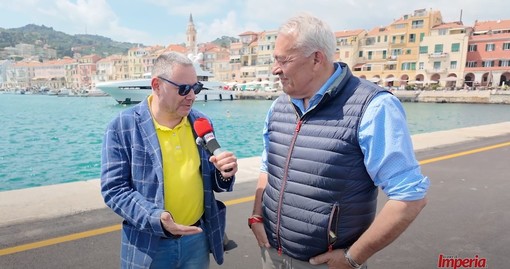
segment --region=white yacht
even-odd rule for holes
[[[144,100],[152,92],[150,74],[145,74],[144,78],[131,80],[117,81],[104,82],[96,84],[96,88],[99,89],[112,97],[120,104],[131,104],[138,103]],[[204,84],[204,88],[202,90],[196,97],[196,101],[210,101],[235,100],[235,91],[223,90],[224,84],[220,82],[209,81],[209,78],[213,76],[213,74],[202,69],[197,62],[194,62],[194,66],[197,73],[198,80]]]

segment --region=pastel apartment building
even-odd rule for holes
[[[508,85],[510,81],[510,20],[501,20],[477,22],[472,26],[466,26],[460,21],[444,22],[440,10],[418,9],[386,25],[377,26],[369,30],[359,29],[342,29],[334,31],[337,42],[336,60],[344,62],[349,66],[355,75],[385,87],[408,89],[425,86],[451,89]],[[268,30],[260,32],[247,31],[239,34],[239,42],[230,43],[230,47],[223,47],[210,43],[198,44],[193,18],[190,14],[186,31],[187,35],[185,44],[171,44],[167,46],[137,47],[130,49],[126,55],[111,56],[101,59],[97,56],[88,56],[80,57],[64,65],[65,75],[60,77],[58,84],[73,87],[93,86],[97,81],[135,79],[149,75],[155,60],[163,51],[178,51],[182,53],[195,55],[203,69],[214,74],[213,80],[229,83],[245,83],[265,81],[274,82],[279,79],[271,74],[274,61],[272,57],[278,30]],[[47,61],[38,64],[26,62],[8,62],[3,63],[0,76],[4,84],[15,83],[22,87],[44,82],[40,75],[36,76],[35,71],[54,63]]]

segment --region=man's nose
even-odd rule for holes
[[[273,65],[272,70],[272,74],[274,75],[278,75],[282,73],[282,69],[281,68],[277,62],[276,61]]]

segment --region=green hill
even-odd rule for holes
[[[31,44],[41,46],[47,45],[56,50],[58,59],[67,56],[72,57],[74,52],[80,52],[83,56],[94,53],[103,57],[114,54],[125,54],[131,48],[137,46],[137,44],[125,42],[117,42],[103,36],[83,34],[71,35],[55,30],[51,27],[41,26],[31,24],[18,28],[4,29],[0,27],[0,49],[7,47],[13,47],[20,43]]]

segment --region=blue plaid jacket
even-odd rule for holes
[[[109,124],[105,133],[102,147],[101,174],[101,192],[107,206],[123,218],[121,248],[121,268],[149,268],[154,252],[157,248],[162,237],[166,237],[159,218],[164,209],[164,204],[162,159],[160,146],[146,98],[142,103],[123,111]],[[203,218],[211,252],[218,264],[223,264],[223,239],[225,228],[226,208],[222,202],[215,199],[214,192],[232,191],[235,178],[227,182],[222,181],[219,172],[209,160],[209,154],[201,147],[197,147],[201,160],[201,171],[203,180],[205,212]],[[196,118],[207,117],[200,112],[192,109],[188,117],[192,125]]]

